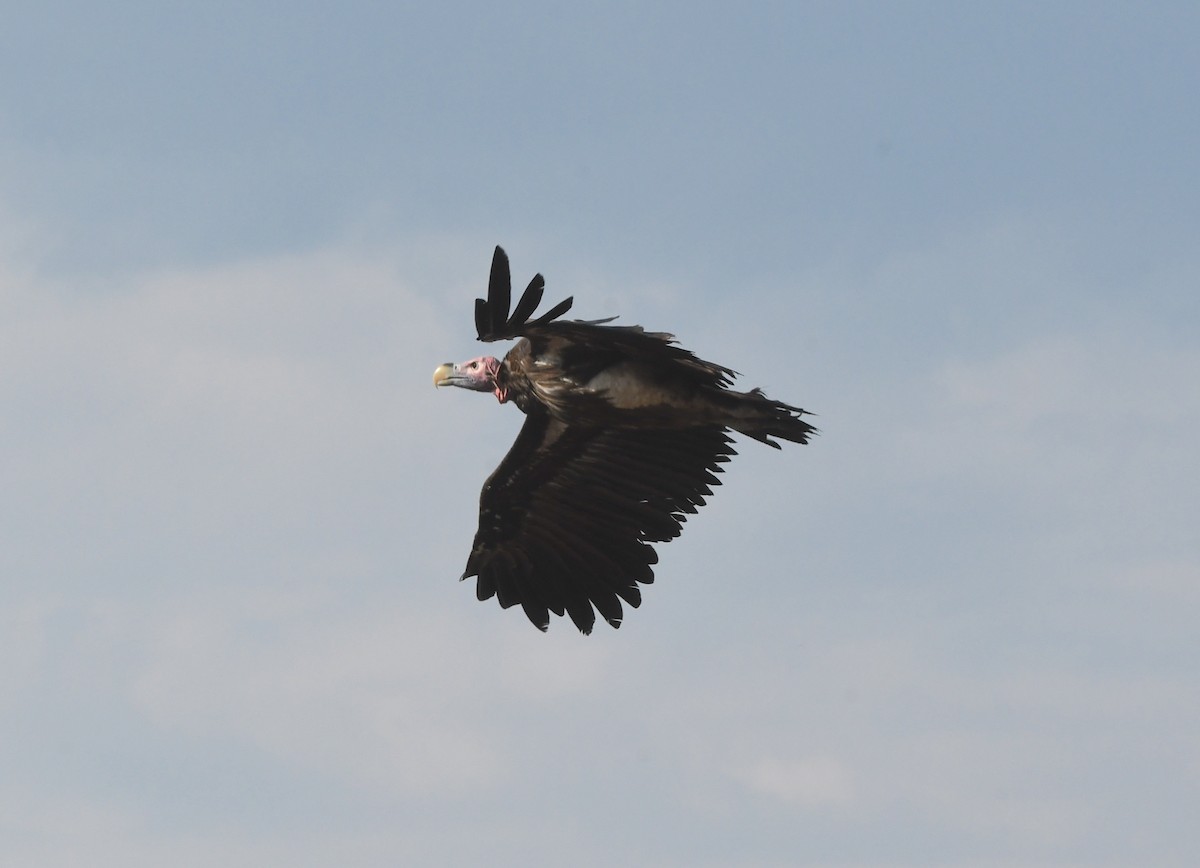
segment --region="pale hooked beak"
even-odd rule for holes
[[[433,382],[436,387],[446,385],[452,385],[452,383],[447,381],[452,377],[455,367],[454,363],[445,363],[438,366],[433,373]]]

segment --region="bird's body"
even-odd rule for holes
[[[715,475],[734,452],[728,428],[778,448],[772,436],[804,444],[815,429],[800,418],[803,410],[769,399],[758,390],[739,392],[730,389],[734,371],[702,360],[674,344],[672,335],[598,321],[558,321],[571,306],[570,298],[536,320],[529,320],[541,299],[543,280],[536,275],[510,318],[510,277],[506,254],[496,247],[487,301],[476,301],[476,322],[480,341],[520,338],[503,360],[487,357],[438,367],[434,383],[493,392],[501,403],[514,402],[528,418],[510,451],[482,488],[479,526],[463,578],[476,575],[479,600],[496,595],[503,608],[519,603],[537,627],[547,629],[550,612],[569,616],[583,633],[591,632],[597,610],[614,628],[622,623],[622,603],[640,605],[639,583],[651,583],[657,556],[651,544],[673,539],[719,481]]]

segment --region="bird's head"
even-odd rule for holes
[[[494,357],[484,356],[461,363],[445,363],[436,368],[433,376],[434,386],[454,386],[475,391],[493,392],[501,403],[507,401],[507,389],[500,386],[497,379],[501,368],[501,362]]]

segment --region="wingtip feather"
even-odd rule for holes
[[[529,283],[515,309],[508,323],[510,328],[520,327],[525,324],[541,302],[543,295],[545,282],[542,274],[537,274]]]
[[[511,303],[511,277],[509,261],[506,252],[498,244],[495,249],[489,279],[487,306],[489,325],[489,334],[498,334],[508,320]]]

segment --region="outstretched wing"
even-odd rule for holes
[[[731,439],[721,427],[674,430],[575,427],[539,412],[529,416],[511,450],[482,488],[479,526],[463,578],[477,575],[477,597],[483,601],[495,595],[502,608],[520,604],[533,624],[546,631],[550,613],[569,616],[582,632],[591,633],[597,611],[612,627],[619,627],[623,616],[622,602],[637,608],[641,600],[639,585],[652,582],[657,556],[651,544],[678,537],[687,514],[695,513],[720,480],[715,476],[734,451]]]
[[[662,332],[647,332],[640,326],[608,326],[616,317],[593,320],[557,320],[572,307],[573,297],[567,298],[536,319],[530,319],[543,298],[544,280],[540,273],[534,276],[511,315],[511,275],[508,257],[502,247],[496,246],[493,257],[487,299],[475,299],[475,316],[478,339],[485,342],[527,337],[532,341],[534,355],[550,352],[557,358],[566,375],[571,376],[570,368],[577,364],[585,369],[610,363],[615,359],[636,360],[672,368],[699,386],[729,386],[737,374],[732,369],[703,360],[675,344],[673,335]]]

